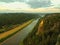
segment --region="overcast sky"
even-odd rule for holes
[[[0,0],[0,12],[3,11],[11,11],[24,12],[47,12],[45,11],[50,12],[60,12],[60,0]]]

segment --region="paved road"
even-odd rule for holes
[[[13,36],[9,38],[0,44],[1,45],[19,45],[21,41],[23,41],[25,38],[29,33],[29,32],[33,31],[32,30],[38,22],[39,19],[38,19],[36,20],[35,20],[30,24],[26,27],[17,33]]]

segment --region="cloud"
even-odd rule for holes
[[[51,0],[51,1],[53,5],[57,5],[60,4],[60,0]]]
[[[29,0],[29,2],[26,2],[32,6],[32,8],[37,8],[42,7],[46,7],[50,6],[51,2],[50,0]]]
[[[15,0],[0,0],[0,2],[13,2]]]
[[[51,2],[52,4],[50,5],[54,5],[52,7],[56,8],[60,8],[60,0],[51,0]]]
[[[12,2],[16,2],[16,1],[20,2],[24,2],[29,4],[29,6],[30,4],[32,8],[37,8],[42,7],[46,7],[50,6],[51,3],[50,0],[0,0],[0,1],[5,2],[9,2],[7,3]]]
[[[26,11],[38,13],[59,13],[60,11],[60,9],[54,8],[37,8],[35,9],[30,9],[26,10]]]
[[[39,8],[44,7],[48,7],[52,5],[54,5],[52,7],[56,8],[60,8],[60,0],[0,0],[0,5],[2,1],[3,2],[7,2],[10,3],[17,2],[17,1],[21,3],[21,2],[24,3],[25,1],[25,4],[30,5],[32,8]],[[27,4],[27,3],[28,3],[29,4]]]
[[[1,11],[3,12],[11,12],[9,13],[14,12],[20,12],[31,13],[60,13],[60,9],[56,8],[35,8],[37,9],[31,8],[29,8],[25,10],[21,9],[19,9],[15,10],[17,9],[10,10],[12,9],[6,10]]]
[[[55,12],[55,13],[58,12],[59,14],[60,10],[59,8],[54,8],[54,6],[47,7],[43,7],[42,9],[42,7],[36,8],[32,8],[31,5],[28,4],[24,2],[12,2],[8,3],[4,2],[0,2],[0,12],[27,12],[31,13],[29,12],[34,13],[39,13],[37,12],[41,13],[39,12],[44,13],[48,13],[52,12],[50,13]],[[55,7],[57,7],[56,4]]]
[[[8,3],[4,2],[0,2],[0,9],[6,9],[10,10],[8,9],[12,10],[16,9],[14,10],[21,9],[25,10],[26,9],[27,9],[32,7],[24,2],[14,2]]]

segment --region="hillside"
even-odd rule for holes
[[[58,40],[59,42],[60,37],[59,40],[58,37],[59,34],[60,36],[60,13],[56,13],[54,14],[47,14],[41,19],[40,20],[39,25],[34,28],[33,32],[32,32],[28,35],[24,41],[24,45],[56,45],[57,41],[57,38]],[[38,28],[37,29],[37,27],[38,27]]]

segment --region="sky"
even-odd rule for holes
[[[34,13],[38,12],[36,13],[40,12],[44,13],[49,12],[47,13],[51,12],[55,12],[58,13],[56,12],[60,13],[60,0],[0,0],[0,12],[30,12]]]

